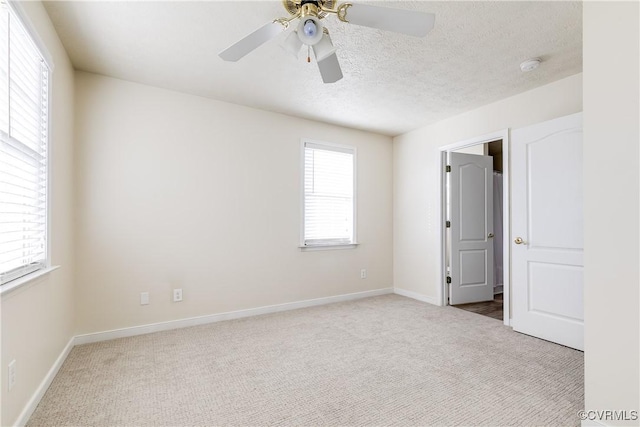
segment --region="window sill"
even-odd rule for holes
[[[328,245],[301,246],[299,246],[300,251],[304,252],[311,251],[337,250],[351,249],[355,249],[360,244],[356,243],[349,243],[351,244]]]
[[[52,266],[47,268],[41,269],[29,274],[6,283],[0,286],[0,295],[3,295],[23,286],[37,279],[50,273],[55,270],[61,267],[59,266]]]

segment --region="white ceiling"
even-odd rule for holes
[[[436,13],[435,29],[424,38],[418,38],[342,23],[333,15],[324,20],[330,31],[345,76],[335,84],[323,84],[315,63],[308,64],[303,54],[296,60],[280,47],[287,34],[280,35],[236,63],[223,61],[216,54],[258,27],[286,13],[280,1],[118,2],[51,1],[44,4],[76,69],[234,103],[394,136],[436,121],[580,72],[582,68],[582,8],[581,3],[560,1],[540,2],[377,1],[376,5]],[[543,58],[542,66],[533,72],[521,73],[519,63],[531,57]]]

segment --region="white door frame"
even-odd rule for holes
[[[440,171],[440,186],[441,192],[439,218],[440,227],[436,229],[441,243],[439,280],[441,284],[439,299],[441,306],[448,306],[448,286],[446,280],[447,273],[446,260],[446,236],[445,232],[446,212],[446,174],[445,169],[447,162],[447,153],[453,151],[502,139],[503,171],[503,251],[504,275],[503,279],[504,313],[503,324],[510,326],[511,291],[510,280],[510,205],[509,172],[510,163],[509,158],[509,128],[496,132],[480,136],[439,147],[441,160]]]

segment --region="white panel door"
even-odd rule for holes
[[[581,350],[584,346],[583,281],[583,232],[582,113],[511,131],[512,169],[512,290],[513,312],[512,327],[517,331]]]
[[[450,254],[450,273],[451,281],[449,299],[450,305],[493,300],[494,277],[493,214],[493,157],[458,153],[449,153],[449,164],[451,168],[449,175],[449,186]]]

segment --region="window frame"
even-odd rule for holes
[[[45,159],[47,180],[45,189],[46,193],[45,220],[45,237],[46,241],[45,254],[45,260],[40,268],[0,284],[0,294],[4,294],[41,277],[59,268],[52,265],[52,244],[51,240],[52,216],[51,202],[52,186],[52,134],[52,108],[54,63],[51,54],[37,32],[28,15],[21,4],[12,0],[0,0],[5,4],[12,19],[17,20],[33,45],[47,69],[47,95],[46,106],[47,110],[46,145],[47,149]]]
[[[299,250],[304,251],[331,250],[350,249],[356,248],[359,244],[357,236],[357,180],[357,148],[354,146],[322,141],[306,138],[302,138],[300,144],[300,233]],[[328,151],[350,151],[353,157],[353,190],[352,205],[353,213],[352,236],[352,241],[348,243],[336,243],[308,245],[305,244],[305,203],[306,199],[305,188],[305,177],[306,173],[305,164],[305,151],[307,143],[323,147]]]

